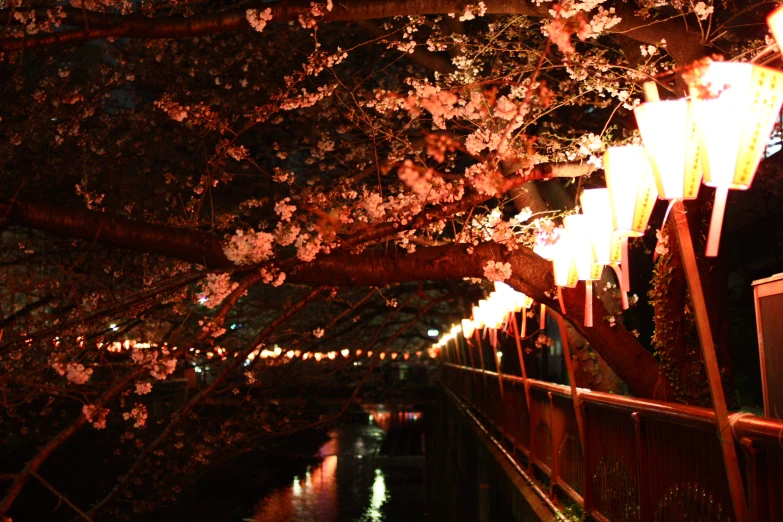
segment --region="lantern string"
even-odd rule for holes
[[[683,200],[679,198],[670,200],[663,221],[659,230],[658,239],[657,239],[653,253],[653,262],[657,261],[658,255],[658,248],[664,233],[665,228],[668,217],[674,206],[678,202]]]
[[[526,338],[527,322],[527,311],[523,308],[522,321],[521,330],[520,334],[522,339]]]
[[[561,286],[557,286],[557,297],[560,305],[561,311],[561,315],[567,315],[567,313],[565,303],[563,299],[562,291],[562,287]]]
[[[592,293],[592,280],[585,280],[585,299],[584,322],[584,326],[589,327],[593,327]]]
[[[728,192],[728,187],[719,185],[716,189],[710,225],[705,253],[706,257],[715,257],[718,253],[721,233]]]
[[[611,265],[615,272],[620,288],[621,301],[623,310],[627,310],[629,308],[629,304],[626,290],[622,288],[622,283],[620,283],[623,279],[624,274],[621,268],[616,263]]]
[[[542,303],[540,307],[540,322],[539,326],[542,331],[546,330],[546,305]]]

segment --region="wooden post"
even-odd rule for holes
[[[568,373],[575,415],[582,450],[585,474],[585,489],[584,493],[583,504],[585,519],[588,519],[592,509],[591,498],[592,489],[588,483],[590,479],[589,466],[585,425],[581,400],[576,386],[576,382],[571,353],[567,338],[566,328],[562,315],[553,311],[552,313],[557,321],[559,331]],[[593,284],[590,280],[585,284]]]
[[[487,379],[486,378],[486,370],[484,362],[483,351],[483,347],[481,342],[480,333],[477,328],[474,332],[477,344],[481,364],[481,368],[486,390]]]
[[[466,344],[467,351],[470,359],[471,369],[471,373],[473,377],[474,386],[471,395],[471,397],[475,403],[475,396],[477,387],[476,370],[474,358],[473,356],[471,343],[469,337],[464,337]]]
[[[521,339],[516,317],[516,313],[512,313],[512,325],[517,348],[518,355],[525,395],[526,405],[526,410],[530,418],[530,398],[529,383],[528,383],[523,351],[521,344]],[[523,309],[522,313],[524,314],[525,310]]]
[[[715,412],[719,438],[735,514],[737,522],[749,522],[749,515],[736,448],[732,433],[712,334],[707,310],[685,208],[681,201],[675,204],[672,210],[675,220],[677,237],[688,286],[693,304],[699,337],[710,391]]]
[[[500,366],[501,362],[498,356],[497,343],[497,330],[493,330],[493,331],[490,335],[490,340],[493,350],[498,378],[501,399],[503,399],[504,395],[503,383],[501,367]]]
[[[585,450],[585,436],[582,413],[581,402],[576,385],[572,359],[566,335],[565,325],[562,316],[554,312],[552,312],[556,317],[562,345],[569,378],[572,397],[582,450],[584,456]]]
[[[455,350],[457,358],[458,363],[461,367],[462,365],[461,355],[460,353],[458,341],[458,337],[455,336],[453,339],[454,343]]]

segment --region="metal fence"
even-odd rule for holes
[[[584,444],[580,437],[571,388],[533,379],[507,375],[458,364],[444,363],[442,370],[443,380],[450,390],[466,402],[507,447],[528,467],[528,471],[549,480],[549,496],[565,495],[582,507],[587,515],[598,521],[680,522],[721,522],[735,520],[718,436],[732,438],[742,451],[740,458],[752,521],[783,521],[783,422],[744,413],[731,414],[731,433],[717,434],[714,412],[709,409],[577,389],[584,425]]]

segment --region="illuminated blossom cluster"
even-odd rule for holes
[[[228,242],[223,249],[224,253],[228,259],[237,265],[243,265],[259,263],[269,258],[273,253],[273,242],[274,238],[271,234],[264,232],[256,232],[252,229],[247,233],[241,230],[237,230],[236,234],[230,238]]]
[[[482,17],[486,14],[487,8],[484,2],[478,2],[478,5],[467,5],[464,12],[459,18],[460,21],[465,21],[472,20],[476,18],[476,16]]]
[[[312,235],[308,233],[299,235],[295,243],[297,251],[296,257],[303,262],[308,262],[313,261],[322,248],[321,237],[318,235]]]
[[[410,160],[405,160],[402,165],[398,170],[399,179],[423,201],[427,201],[432,203],[447,202],[451,202],[462,198],[462,190],[454,190],[453,186],[447,183],[431,169],[420,169]]]
[[[86,383],[90,378],[93,373],[93,369],[89,368],[85,368],[83,364],[69,362],[64,365],[59,362],[53,362],[51,366],[58,374],[62,376],[64,375],[69,382],[80,385]]]
[[[106,417],[110,410],[96,405],[91,404],[89,405],[85,404],[82,409],[82,413],[90,424],[96,429],[106,429]]]
[[[200,291],[198,295],[198,302],[208,308],[213,309],[219,306],[222,301],[234,290],[239,286],[237,282],[232,282],[228,273],[217,274],[211,273],[206,276],[200,283]]]
[[[512,271],[510,263],[497,262],[489,260],[484,267],[484,277],[488,280],[493,282],[496,281],[504,281],[511,277]]]
[[[131,359],[135,364],[142,365],[149,368],[151,376],[159,380],[164,380],[175,371],[177,362],[175,358],[169,358],[167,349],[162,349],[163,358],[159,358],[160,354],[159,352],[146,349],[141,349],[133,348],[131,352]]]
[[[277,202],[274,207],[274,212],[279,216],[281,221],[289,222],[293,214],[296,210],[296,206],[289,204],[290,198],[287,197]]]
[[[272,19],[271,8],[268,8],[263,11],[258,9],[246,9],[246,18],[253,29],[259,32],[263,31],[269,21]]]
[[[148,382],[138,382],[135,386],[135,393],[138,395],[142,395],[149,394],[152,390],[152,383]]]
[[[123,419],[127,421],[131,419],[134,421],[134,428],[140,428],[146,425],[146,422],[148,415],[146,407],[142,404],[136,404],[133,409],[129,412],[123,412]]]
[[[693,7],[693,11],[697,16],[701,20],[706,20],[714,11],[714,6],[709,6],[702,1],[698,1]]]

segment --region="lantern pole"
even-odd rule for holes
[[[458,365],[462,366],[463,364],[462,363],[461,356],[459,348],[458,337],[455,335],[453,338],[455,351],[457,357]]]
[[[736,518],[738,522],[749,522],[749,515],[739,463],[729,418],[710,324],[685,208],[680,200],[673,208],[676,226],[676,233],[687,282],[694,308],[694,312],[711,396],[715,412],[719,438]]]
[[[478,350],[480,358],[482,374],[483,374],[484,384],[485,388],[487,387],[487,383],[486,370],[484,362],[483,351],[483,347],[481,341],[480,332],[478,328],[474,330],[475,339],[476,339]]]
[[[472,347],[472,343],[470,338],[464,336],[464,329],[463,332],[463,337],[465,341],[466,345],[466,349],[469,355],[470,363],[471,373],[473,377],[473,383],[474,387],[472,396],[475,396],[475,390],[478,386],[476,374],[476,367],[474,359]]]
[[[501,400],[504,396],[503,381],[501,367],[500,368],[501,362],[498,356],[498,351],[497,346],[498,342],[497,337],[497,329],[495,329],[491,335],[495,335],[490,340],[494,355],[499,385]]]
[[[574,406],[575,415],[577,423],[583,455],[585,455],[586,441],[585,437],[583,413],[580,399],[576,384],[573,362],[569,344],[568,344],[565,324],[562,315],[553,312],[557,323],[560,336],[570,384],[572,398]]]
[[[516,317],[516,313],[512,313],[512,325],[517,348],[518,356],[525,394],[526,406],[528,414],[530,416],[530,397],[529,384],[528,382],[523,350],[521,344],[521,338]],[[523,315],[527,312],[523,307],[522,311]]]

